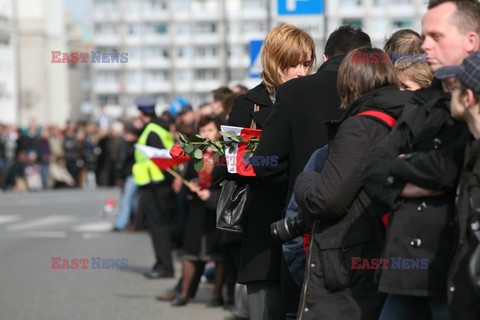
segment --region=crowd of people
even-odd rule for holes
[[[134,121],[120,122],[107,133],[101,133],[94,124],[68,124],[64,131],[52,126],[40,131],[34,122],[22,132],[13,126],[1,128],[0,164],[3,169],[3,187],[17,190],[72,186],[113,185],[120,178],[124,189],[114,230],[135,230],[148,225],[156,263],[143,275],[150,280],[175,277],[171,249],[177,246],[183,250],[182,268],[176,287],[156,298],[175,307],[185,306],[194,298],[202,276],[210,265],[215,265],[212,280],[214,284],[209,307],[232,306],[234,319],[476,319],[480,317],[480,219],[479,212],[480,172],[479,147],[480,127],[480,4],[477,0],[431,0],[422,22],[421,34],[409,29],[399,30],[386,40],[383,50],[372,47],[369,35],[355,26],[341,26],[328,36],[324,49],[323,62],[314,74],[316,51],[313,40],[307,32],[290,24],[280,24],[267,35],[261,51],[262,83],[249,90],[241,86],[213,90],[211,101],[194,109],[186,103],[175,116],[167,112],[157,116],[154,98],[140,98],[136,101],[140,114]],[[158,166],[133,145],[169,149],[180,140],[179,133],[191,137],[197,134],[212,141],[221,140],[220,129],[221,124],[247,128],[253,125],[263,132],[253,156],[278,158],[278,165],[254,166],[255,177],[246,177],[228,173],[223,165],[196,167],[194,159],[177,167],[174,173]],[[234,233],[216,229],[216,209],[224,180],[246,183],[250,186],[248,206],[244,209],[244,233]],[[206,148],[202,155],[204,162],[214,157],[213,150]],[[32,170],[37,172],[36,182],[30,177]],[[57,165],[63,173],[54,173]]]

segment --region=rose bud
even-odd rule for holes
[[[176,159],[183,156],[183,157],[186,156],[183,149],[177,144],[175,144],[170,150],[170,152],[169,152],[173,159]]]

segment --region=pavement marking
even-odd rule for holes
[[[101,235],[97,232],[98,233],[93,233],[89,232],[91,233],[82,233],[82,238],[86,240],[88,240],[97,238],[101,238]]]
[[[84,224],[73,227],[73,231],[78,232],[104,232],[112,230],[113,226],[112,222],[108,222],[107,221],[103,222],[99,222]]]
[[[37,238],[65,238],[66,236],[66,232],[62,231],[31,231],[29,232],[22,232],[21,235],[26,237]]]
[[[53,215],[37,219],[31,220],[10,225],[6,227],[6,231],[17,231],[30,230],[58,224],[69,223],[77,220],[77,216],[59,216]]]
[[[18,215],[0,215],[0,224],[4,224],[8,223],[15,222],[21,219],[22,218]]]

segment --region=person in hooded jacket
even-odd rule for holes
[[[364,47],[352,51],[345,57],[340,66],[337,81],[337,88],[341,101],[341,108],[345,110],[344,116],[338,121],[329,123],[329,150],[327,160],[321,173],[313,172],[305,172],[300,174],[295,182],[294,195],[300,209],[300,218],[307,217],[314,220],[306,271],[298,314],[298,319],[377,319],[384,301],[384,295],[378,293],[374,277],[375,269],[357,268],[352,264],[355,259],[378,259],[383,247],[384,229],[379,218],[382,208],[374,204],[363,190],[362,177],[364,163],[373,146],[386,137],[396,119],[401,114],[404,104],[411,97],[411,92],[398,90],[395,68],[389,60],[378,61],[386,54],[381,50]]]

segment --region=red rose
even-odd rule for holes
[[[183,156],[184,157],[186,156],[183,149],[177,144],[175,144],[170,150],[170,152],[169,152],[173,159],[176,159]]]

